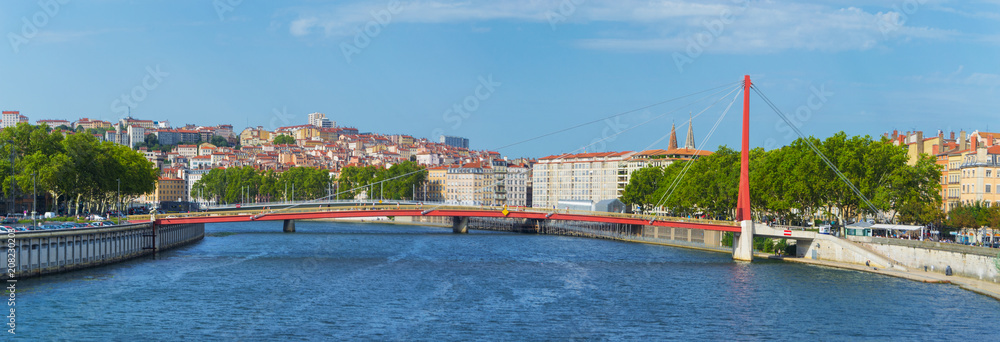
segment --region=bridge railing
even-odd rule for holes
[[[280,214],[326,212],[373,210],[458,210],[501,211],[504,207],[494,206],[484,206],[440,205],[435,206],[415,204],[395,204],[368,205],[359,203],[359,205],[353,206],[311,207],[275,209],[251,208],[235,208],[230,210],[206,212],[157,214],[155,218],[187,218],[229,216],[250,216]],[[562,209],[532,208],[518,207],[516,208],[506,208],[511,212],[529,212],[545,214],[565,214],[632,219],[681,222],[715,225],[738,226],[736,222],[704,219],[620,213]],[[134,221],[145,221],[150,220],[150,215],[131,215],[128,219]]]
[[[257,202],[225,204],[208,204],[204,205],[205,209],[213,210],[224,209],[238,209],[237,204],[241,207],[286,206],[309,205],[338,204],[365,203],[369,203],[378,202],[378,199],[361,200],[349,199],[335,199],[333,200],[315,200],[293,201],[261,202]],[[422,201],[398,200],[391,200],[391,203],[411,203],[415,204]],[[436,202],[423,202],[430,204],[439,204]],[[390,202],[389,200],[385,200],[386,203]]]

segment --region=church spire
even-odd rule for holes
[[[693,117],[690,117],[689,119],[687,136],[684,148],[689,149],[696,149],[695,144],[692,125],[693,125]]]
[[[677,149],[677,141],[675,125],[676,124],[672,123],[669,140],[668,145],[668,150],[672,150]]]

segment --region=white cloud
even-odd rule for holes
[[[289,30],[292,35],[297,36],[305,36],[310,33],[311,29],[318,21],[316,18],[299,18],[292,21],[289,26]]]
[[[836,51],[873,49],[893,40],[932,39],[954,36],[952,31],[908,25],[903,15],[893,11],[869,12],[856,7],[843,7],[805,3],[777,3],[768,0],[748,3],[735,0],[718,0],[711,2],[671,0],[550,0],[471,1],[416,0],[400,2],[402,10],[393,16],[392,22],[415,23],[445,23],[508,20],[538,23],[548,28],[555,15],[561,25],[584,24],[608,24],[599,27],[595,37],[580,39],[575,43],[582,48],[622,51],[683,51],[689,47],[692,39],[712,39],[704,51],[720,53],[771,53],[786,50],[807,50]],[[313,28],[322,28],[322,36],[338,38],[353,35],[362,25],[374,19],[372,13],[386,9],[387,3],[368,3],[341,5],[320,11],[301,12],[290,24],[290,34],[301,37],[319,33]],[[712,30],[719,30],[721,21],[729,22],[721,27],[721,34],[711,34]]]
[[[970,86],[992,88],[1000,87],[1000,74],[982,73],[980,72],[964,73],[964,66],[960,66],[954,71],[947,74],[937,73],[933,73],[929,75],[922,75],[907,77],[906,80],[911,81],[933,84],[965,85]]]

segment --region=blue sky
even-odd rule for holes
[[[367,131],[429,137],[440,133],[468,137],[474,149],[494,149],[527,138],[741,80],[745,73],[785,112],[794,116],[803,133],[824,137],[842,129],[850,134],[878,134],[894,130],[997,130],[1000,95],[1000,1],[953,2],[925,0],[792,2],[586,0],[428,1],[193,1],[45,0],[0,2],[0,16],[6,43],[0,50],[0,109],[19,110],[33,120],[88,117],[114,121],[125,113],[129,101],[133,116],[182,124],[278,127],[305,123],[307,113],[319,111],[341,124]],[[500,150],[506,155],[535,157],[577,151],[615,151],[666,147],[664,136],[676,122],[682,143],[690,110],[698,113],[721,95],[687,106],[695,96]],[[777,147],[795,139],[791,132],[755,95],[751,100],[753,146]],[[736,103],[706,145],[711,149],[721,144],[738,147],[740,103]],[[735,93],[692,120],[699,145]]]

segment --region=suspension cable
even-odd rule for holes
[[[653,207],[654,209],[667,201],[677,189],[681,181],[688,171],[696,158],[690,158],[685,164],[681,171],[674,178],[671,184]],[[731,102],[727,106],[708,133],[703,139],[701,143],[703,147],[710,139],[742,92],[743,91],[741,86]]]
[[[877,218],[882,219],[881,213],[874,205],[838,168],[813,144],[811,140],[802,133],[787,117],[784,113],[780,111],[774,103],[766,97],[756,84],[750,86],[768,105],[782,120],[786,122],[797,135],[804,140],[809,148],[820,157],[823,162],[846,184],[850,190],[860,197],[863,202],[873,211]]]
[[[634,126],[630,127],[611,135],[595,141],[569,152],[556,156],[559,158],[573,154],[601,142],[618,136],[635,128],[642,126],[667,115],[672,114],[682,109],[690,106],[701,101],[727,91],[723,89],[712,94],[708,95],[693,102],[656,116]],[[740,87],[735,87],[726,94],[692,117],[688,122],[701,115],[710,108],[721,101],[727,96],[740,89]]]
[[[727,87],[743,81],[724,84],[708,89],[688,94],[645,106],[622,112],[609,116],[575,125],[567,128],[561,129],[526,139],[512,143],[496,148],[496,151],[521,144],[567,131],[571,130],[606,120],[657,106],[675,101],[696,95]]]

